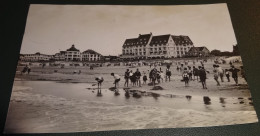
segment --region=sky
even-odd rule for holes
[[[210,50],[217,49],[223,51],[232,51],[232,45],[237,44],[228,9],[226,4],[193,5],[149,6],[134,6],[112,5],[54,5],[34,4],[30,5],[26,26],[21,49],[21,54],[29,54],[38,52],[51,55],[68,49],[73,44],[82,52],[88,49],[94,50],[104,55],[118,55],[122,53],[122,46],[125,40],[131,38],[137,38],[139,34],[147,34],[151,32],[154,35],[162,35],[166,34],[179,35],[188,35],[193,42],[195,47],[205,46]]]

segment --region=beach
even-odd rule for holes
[[[35,133],[58,132],[76,132],[95,131],[116,130],[139,129],[164,128],[201,127],[250,123],[258,122],[249,88],[245,80],[241,76],[239,71],[238,86],[236,86],[232,78],[230,83],[225,77],[224,82],[220,82],[220,86],[217,85],[213,78],[213,62],[209,61],[204,66],[208,72],[206,81],[208,89],[202,89],[201,83],[196,80],[189,82],[189,86],[185,87],[184,82],[181,82],[182,77],[182,73],[176,70],[176,65],[172,65],[170,69],[172,73],[171,81],[164,81],[156,85],[163,88],[160,90],[152,90],[153,86],[148,85],[149,81],[140,87],[133,87],[130,85],[127,89],[134,92],[140,92],[140,97],[136,98],[131,93],[130,97],[125,97],[124,76],[125,69],[129,69],[134,71],[138,68],[141,73],[146,72],[151,69],[150,66],[138,66],[134,67],[124,66],[110,66],[96,67],[92,70],[85,66],[59,68],[48,66],[44,68],[38,66],[32,67],[31,73],[21,75],[19,71],[23,67],[18,67],[14,83],[5,129],[5,133]],[[121,76],[119,84],[119,91],[120,95],[114,95],[114,92],[109,90],[113,85],[114,78],[109,74],[115,73]],[[103,96],[97,95],[97,86],[94,78],[101,75],[104,79],[101,91]],[[219,64],[223,69],[230,68],[230,64]],[[166,70],[166,66],[157,66],[158,69]],[[238,68],[242,65],[238,63],[233,65]],[[210,99],[208,103],[205,101],[205,97]],[[73,72],[81,70],[80,74]],[[196,67],[201,64],[196,63]]]

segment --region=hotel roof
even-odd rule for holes
[[[89,49],[83,52],[83,53],[96,54],[100,55],[102,54],[98,53],[95,51],[91,49]]]
[[[74,44],[70,47],[72,48],[67,49],[67,51],[78,51],[80,50],[76,49]]]

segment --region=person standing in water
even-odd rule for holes
[[[128,87],[130,75],[129,69],[127,69],[124,76],[125,80],[125,82],[124,86],[127,86]]]
[[[120,77],[118,74],[111,73],[111,76],[113,76],[115,80],[114,81],[115,87],[116,89],[119,85]]]
[[[141,75],[141,71],[140,73],[139,69],[136,69],[135,75],[136,77],[136,81],[137,85],[136,83],[137,87],[139,85],[140,88],[141,86],[141,79],[140,81]]]
[[[96,77],[95,80],[97,81],[98,85],[98,89],[101,89],[102,82],[104,81],[103,77],[99,76],[100,77]]]

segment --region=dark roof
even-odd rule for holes
[[[123,45],[123,47],[136,46],[142,45],[146,45],[149,41],[149,40],[152,35],[151,33],[149,34],[142,34],[144,35],[140,34],[139,34],[138,38],[136,38],[126,39]]]
[[[95,51],[91,49],[89,49],[83,52],[83,53],[96,54],[100,55],[102,54],[98,53]]]
[[[60,54],[65,54],[66,51],[60,51]]]
[[[166,44],[168,41],[170,37],[170,34],[166,35],[153,36],[151,41],[150,44],[150,45],[157,44]]]
[[[67,51],[78,51],[80,50],[76,49],[74,44],[70,47],[72,48],[67,49]]]
[[[172,38],[176,45],[190,44],[194,44],[193,43],[189,37],[188,36],[180,35],[181,36],[172,35]]]

